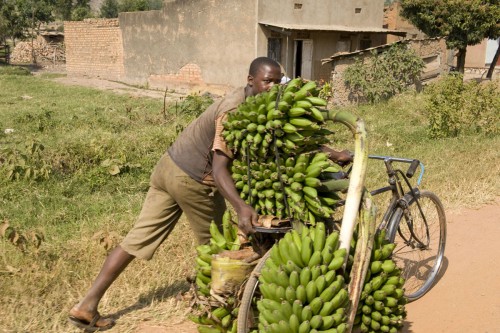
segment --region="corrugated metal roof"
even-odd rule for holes
[[[275,23],[271,22],[259,21],[259,24],[269,26],[286,30],[297,30],[320,31],[339,31],[343,32],[372,33],[382,33],[402,35],[406,35],[406,32],[398,30],[391,30],[382,28],[372,27],[355,27],[339,25],[321,25],[299,24]]]
[[[395,44],[402,43],[406,44],[411,42],[414,41],[437,40],[441,39],[441,37],[435,37],[433,38],[423,38],[407,39],[396,41],[392,43],[380,45],[378,46],[356,51],[350,52],[345,52],[337,53],[327,58],[321,60],[322,65],[332,62],[335,60],[338,60],[345,57],[349,57],[357,54],[361,54],[365,52],[369,52],[373,50],[381,51]]]

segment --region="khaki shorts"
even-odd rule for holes
[[[199,244],[208,243],[211,237],[209,230],[210,222],[215,221],[220,227],[223,214],[226,208],[225,200],[216,188],[201,184],[194,180],[178,167],[170,158],[166,152],[157,164],[151,176],[149,189],[140,214],[135,224],[126,236],[120,245],[128,253],[138,258],[149,260],[160,245],[169,235],[184,211]]]

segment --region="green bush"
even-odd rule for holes
[[[390,98],[395,95],[404,91],[418,79],[425,65],[422,59],[416,54],[414,50],[405,45],[397,44],[393,44],[388,50],[378,54],[375,50],[371,51],[372,56],[362,60],[358,58],[353,65],[349,66],[343,74],[345,83],[350,90],[350,94],[355,97],[358,101],[366,101],[370,103],[376,103]]]
[[[500,130],[498,119],[498,113],[500,109],[500,81],[490,81],[479,83],[476,81],[463,82],[463,76],[459,74],[450,74],[438,81],[426,87],[424,91],[425,101],[425,108],[429,121],[429,134],[431,138],[454,137],[464,134],[484,133],[488,135],[492,135],[499,134]]]
[[[31,75],[31,72],[26,68],[18,66],[13,66],[8,65],[4,66],[0,66],[0,75],[25,75],[23,76]]]

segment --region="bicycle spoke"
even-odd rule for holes
[[[440,203],[435,195],[426,191],[421,194],[419,201],[420,207],[413,200],[405,211],[400,211],[400,215],[396,217],[397,221],[391,221],[391,223],[397,223],[397,231],[392,231],[391,240],[396,243],[396,247],[393,253],[393,258],[401,269],[406,280],[405,287],[405,293],[411,299],[415,299],[422,296],[430,287],[438,272],[444,252],[445,222],[444,212]]]

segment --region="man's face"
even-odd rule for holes
[[[274,84],[279,84],[281,80],[282,76],[281,69],[278,67],[276,67],[265,65],[260,68],[255,76],[249,75],[248,78],[248,84],[252,89],[252,95],[256,95],[262,92],[270,90]]]

